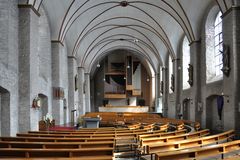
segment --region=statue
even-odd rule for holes
[[[193,66],[191,64],[187,64],[189,65],[188,70],[189,79],[188,82],[191,87],[193,84]]]
[[[221,70],[223,73],[224,74],[227,76],[229,76],[230,69],[229,58],[229,46],[228,46],[224,44],[223,45],[223,51],[219,51],[222,53],[222,58],[223,68]]]

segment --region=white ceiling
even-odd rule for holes
[[[201,24],[208,8],[213,5],[218,5],[222,12],[225,12],[235,3],[231,0],[130,0],[126,1],[116,0],[21,0],[18,2],[32,4],[38,10],[41,5],[47,14],[51,28],[51,35],[52,40],[58,40],[67,45],[69,55],[77,57],[79,67],[84,67],[90,70],[93,63],[99,59],[103,55],[112,50],[124,48],[139,53],[141,58],[147,61],[155,69],[164,64],[166,57],[170,54],[173,59],[176,58],[178,46],[185,34],[188,37],[189,43],[200,39]]]

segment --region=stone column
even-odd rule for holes
[[[52,115],[55,120],[55,123],[58,124],[63,124],[64,122],[63,100],[60,97],[56,96],[54,92],[57,92],[57,90],[61,90],[62,86],[61,80],[62,76],[61,71],[61,55],[64,49],[64,48],[63,44],[58,41],[52,41],[52,73],[53,97],[52,114]]]
[[[235,129],[238,133],[240,130],[240,97],[239,99],[240,91],[240,53],[240,18],[239,20],[240,12],[240,4],[239,0],[234,2],[238,6],[234,6],[228,11],[223,15],[223,42],[229,49],[228,54],[229,52],[229,57],[230,69],[229,76],[225,75],[224,75],[223,79],[223,83],[224,103],[223,112],[224,130],[233,129]]]
[[[2,108],[0,120],[1,126],[0,131],[1,136],[15,136],[18,131],[18,121],[19,123],[18,115],[19,99],[18,95],[19,85],[18,70],[19,66],[18,62],[19,50],[18,42],[19,32],[18,34],[19,29],[18,24],[19,20],[18,1],[14,0],[1,0],[0,3],[1,8],[0,11],[0,33],[1,37],[0,40],[0,88],[1,92],[0,99],[2,99],[0,103],[0,107]]]
[[[155,112],[158,113],[160,112],[159,100],[160,98],[160,75],[159,70],[158,72],[155,76],[155,94],[156,92],[155,97]]]
[[[234,0],[234,5],[236,6],[240,6],[240,0]]]
[[[199,41],[193,41],[190,45],[190,63],[193,67],[193,84],[191,88],[190,107],[190,120],[195,121],[201,122],[201,114],[202,114],[201,110],[198,110],[198,104],[201,103],[201,66],[201,42]]]
[[[168,68],[164,67],[163,69],[162,67],[163,82],[163,115],[164,117],[168,117],[168,103],[169,87],[169,81]]]
[[[78,105],[78,115],[84,115],[86,111],[85,102],[85,86],[84,88],[85,83],[84,72],[84,68],[82,67],[78,67],[78,89],[79,87],[78,92],[78,98],[79,96],[78,100],[79,98]]]
[[[67,107],[69,116],[70,118],[71,116],[71,122],[75,121],[75,117],[72,117],[74,115],[70,113],[72,112],[72,111],[76,109],[77,109],[75,103],[77,100],[78,96],[76,96],[76,95],[78,88],[78,83],[77,85],[78,78],[76,69],[77,65],[76,62],[76,58],[73,56],[68,56],[68,80],[69,84],[68,95],[68,109]]]
[[[39,16],[38,12],[33,9],[30,5],[19,5],[19,132],[24,132],[35,129],[36,123],[38,123],[38,117],[35,115],[37,111],[32,108],[32,100],[38,95],[35,95],[36,89],[37,80],[36,78],[38,74],[37,71],[37,67],[36,62],[38,58],[38,45],[37,47],[38,41],[38,30]]]
[[[174,88],[175,100],[175,110],[176,110],[175,114],[175,118],[179,118],[179,114],[181,113],[181,106],[180,97],[182,85],[181,76],[181,61],[178,57],[176,60],[175,58],[173,62],[174,68],[174,86],[175,90]]]
[[[90,112],[91,110],[90,94],[90,74],[89,73],[85,73],[85,102],[86,108],[85,112]]]

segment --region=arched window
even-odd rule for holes
[[[215,70],[216,76],[220,75],[222,74],[221,70],[223,65],[222,60],[222,54],[221,52],[223,48],[223,44],[222,31],[222,20],[221,15],[222,15],[220,11],[217,15],[214,26],[214,32],[215,30],[214,39],[214,54],[215,66]]]
[[[213,8],[210,12],[207,19],[206,26],[206,73],[206,82],[209,83],[219,80],[221,80],[223,77],[222,71],[221,70],[223,65],[222,62],[222,54],[221,52],[223,48],[222,28],[222,21],[221,16],[222,14],[215,8]]]
[[[183,40],[182,51],[182,76],[183,90],[186,89],[190,88],[190,86],[188,82],[187,81],[189,80],[188,73],[188,64],[190,64],[190,49],[189,42],[186,36],[185,36]]]

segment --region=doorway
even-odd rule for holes
[[[40,113],[41,111],[40,116],[42,116],[38,118],[42,119],[44,115],[45,117],[48,112],[48,97],[46,95],[42,94],[38,94],[39,99],[40,97],[41,108]]]
[[[10,95],[9,91],[4,88],[3,89],[0,85],[0,116],[1,114],[0,121],[0,136],[9,136],[10,134]]]
[[[183,101],[183,109],[182,107],[183,113],[182,111],[183,115],[183,119],[185,120],[189,120],[190,118],[190,99],[189,98],[185,98]]]
[[[219,96],[217,95],[212,95],[208,97],[207,96],[206,103],[206,128],[207,128],[211,129],[212,133],[218,133],[223,131],[223,121],[222,119],[223,115],[221,115],[221,118],[218,113],[218,109],[217,100]]]

